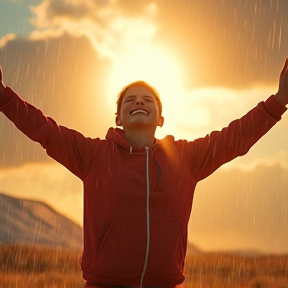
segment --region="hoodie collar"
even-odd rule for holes
[[[136,146],[131,144],[125,137],[125,133],[122,129],[118,128],[114,128],[110,127],[106,135],[106,139],[112,141],[118,145],[131,153],[134,152],[142,152],[146,149],[144,148],[140,148]],[[155,143],[152,148],[152,151],[157,151],[155,150],[161,149],[166,150],[174,144],[174,137],[170,135],[169,135],[160,140],[159,140],[155,138]]]

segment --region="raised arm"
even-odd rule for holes
[[[31,139],[41,144],[44,149],[46,149],[47,154],[58,162],[64,165],[70,171],[81,179],[84,179],[89,171],[92,162],[94,150],[99,139],[95,139],[93,140],[85,137],[80,133],[57,124],[54,120],[49,117],[45,117],[41,111],[22,99],[9,87],[4,85],[3,80],[3,74],[0,66],[0,111],[4,113],[15,125],[16,127]]]
[[[276,124],[280,120],[282,115],[287,109],[285,106],[288,102],[288,60],[286,60],[284,67],[280,75],[279,86],[278,91],[275,95],[271,95],[267,100],[261,102],[244,116],[231,122],[228,126],[219,131],[214,131],[205,137],[190,142],[178,141],[182,148],[183,158],[188,160],[188,168],[193,177],[196,181],[200,181],[212,173],[222,165],[239,156],[246,154],[252,146]]]

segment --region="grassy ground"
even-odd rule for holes
[[[288,288],[288,255],[278,256],[273,255],[257,257],[248,257],[233,255],[212,253],[214,254],[209,254],[199,255],[187,258],[185,267],[186,277],[186,287],[189,288],[209,288],[247,288]]]
[[[187,258],[185,268],[186,278],[185,287],[190,288],[280,288],[288,288],[288,255],[276,256],[275,255],[256,257],[248,257],[225,254],[207,253],[209,254],[202,254]],[[0,246],[0,247],[0,288],[82,288],[84,285],[81,275],[79,260],[82,251],[53,249],[45,247],[7,246]]]
[[[2,245],[0,248],[0,288],[79,288],[84,286],[84,283],[81,277],[81,273],[79,261],[81,255],[81,251],[73,250],[54,249],[46,247],[37,247],[13,245]]]

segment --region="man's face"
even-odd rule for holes
[[[116,119],[117,125],[122,126],[124,130],[126,129],[140,127],[151,127],[156,129],[157,125],[162,126],[163,122],[163,118],[159,114],[159,110],[157,104],[155,95],[145,88],[140,86],[135,85],[128,88],[125,92],[123,96],[120,112]]]

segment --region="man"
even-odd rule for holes
[[[44,116],[41,111],[24,101],[10,88],[4,86],[0,72],[0,110],[24,133],[33,140],[39,142],[50,156],[66,167],[84,182],[84,247],[81,266],[87,287],[175,287],[185,280],[183,271],[187,241],[187,228],[192,206],[194,192],[197,182],[208,176],[225,163],[239,156],[246,154],[255,143],[280,120],[288,102],[288,59],[281,73],[278,92],[259,104],[240,119],[234,121],[220,131],[214,131],[205,137],[191,141],[181,140],[175,141],[173,136],[166,136],[162,141],[154,138],[156,127],[163,125],[162,106],[158,93],[154,88],[142,81],[134,82],[123,88],[118,97],[116,124],[124,129],[110,127],[105,140],[87,138],[78,132],[59,125],[52,119]]]

